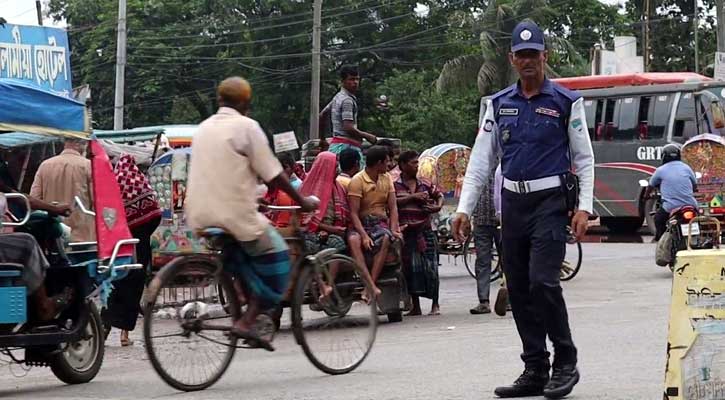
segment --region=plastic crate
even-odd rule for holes
[[[27,319],[27,289],[23,286],[8,286],[6,287],[0,287],[0,323],[24,323]]]

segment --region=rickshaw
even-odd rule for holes
[[[157,193],[162,212],[162,222],[152,236],[152,280],[143,301],[144,315],[143,331],[146,350],[153,367],[162,379],[173,388],[184,391],[202,390],[214,384],[225,373],[237,348],[251,349],[260,347],[252,341],[238,342],[237,337],[229,333],[233,322],[244,313],[244,299],[238,296],[235,287],[245,288],[244,283],[224,272],[222,264],[223,248],[234,240],[221,229],[211,228],[197,236],[188,226],[183,212],[191,148],[173,150],[159,157],[148,170],[150,183]],[[293,266],[290,277],[291,286],[282,303],[282,308],[269,310],[258,318],[255,329],[266,339],[271,340],[277,331],[284,335],[290,331],[308,359],[317,369],[332,375],[351,372],[363,362],[372,348],[376,336],[378,319],[376,304],[362,301],[362,293],[369,289],[357,272],[357,264],[349,257],[328,249],[312,254],[307,252],[296,223],[279,231],[289,244]],[[267,207],[274,212],[296,212],[299,207]],[[329,297],[321,296],[321,288],[325,283],[333,289]],[[334,264],[338,271],[334,279],[329,271]],[[283,308],[291,308],[290,315],[283,315]]]
[[[422,152],[419,158],[419,169],[418,176],[436,186],[442,193],[444,197],[444,205],[441,211],[433,219],[433,224],[438,236],[438,252],[442,255],[454,256],[454,262],[461,256],[465,267],[471,277],[475,278],[475,246],[471,237],[462,244],[454,240],[451,228],[452,220],[457,207],[471,150],[468,146],[451,143],[444,143],[428,149]],[[497,280],[501,274],[497,249],[497,245],[495,245],[492,252],[492,266],[491,282]]]
[[[434,220],[434,226],[437,230],[439,254],[453,256],[455,261],[459,257],[463,258],[464,265],[470,276],[475,279],[475,261],[476,253],[475,244],[471,236],[462,244],[454,240],[451,227],[453,218],[458,204],[465,174],[471,151],[469,147],[460,144],[444,143],[433,147],[424,151],[419,158],[419,169],[418,176],[434,184],[444,195],[444,207]],[[578,273],[581,267],[582,259],[582,244],[576,240],[569,228],[568,230],[566,256],[561,268],[560,280],[567,281],[573,279]],[[495,240],[492,252],[492,261],[491,282],[498,280],[503,273],[499,251],[500,244]]]
[[[91,211],[76,196],[77,210],[94,216],[98,242],[69,243],[65,240],[61,219],[48,213],[30,210],[28,198],[18,192],[4,195],[11,201],[16,201],[15,207],[10,207],[2,227],[26,232],[35,236],[50,264],[46,273],[45,286],[50,296],[69,287],[74,290],[73,300],[69,306],[52,320],[41,322],[35,317],[27,299],[27,288],[20,278],[24,265],[0,263],[0,352],[12,362],[29,366],[48,366],[61,381],[71,384],[90,382],[101,368],[104,352],[104,330],[97,306],[104,308],[114,280],[123,278],[128,270],[142,267],[134,262],[134,248],[138,240],[131,237],[127,224],[118,186],[107,156],[98,143],[90,137],[89,155],[92,167],[92,183],[94,207],[98,212]],[[88,117],[84,104],[79,102],[7,80],[0,80],[0,139],[5,131],[20,131],[61,138],[68,137],[88,139]]]
[[[711,134],[703,134],[692,137],[684,144],[681,150],[682,161],[688,164],[697,175],[697,188],[694,194],[698,204],[698,215],[705,217],[701,223],[693,222],[700,232],[699,223],[703,225],[702,233],[715,231],[714,225],[706,230],[705,225],[713,225],[704,221],[711,221],[709,217],[717,219],[721,222],[725,222],[725,140],[722,136]]]

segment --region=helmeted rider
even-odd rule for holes
[[[662,154],[662,164],[655,172],[649,181],[649,186],[644,196],[648,197],[655,188],[659,188],[661,196],[662,205],[654,216],[656,228],[655,240],[659,240],[666,229],[667,222],[672,211],[684,206],[692,206],[696,207],[697,203],[693,195],[696,185],[696,178],[695,174],[689,165],[681,161],[681,153],[679,144],[668,144],[663,149]]]

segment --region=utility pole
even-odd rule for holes
[[[643,32],[643,52],[644,68],[645,72],[649,72],[650,64],[650,6],[651,0],[644,0],[643,20],[643,24],[642,28]]]
[[[716,14],[717,50],[720,52],[725,52],[725,8],[723,0],[716,0]]]
[[[313,37],[312,60],[312,80],[311,93],[310,116],[310,131],[309,129],[310,140],[319,139],[319,112],[320,90],[320,75],[321,27],[321,16],[322,0],[314,0],[313,7],[314,18],[313,23]]]
[[[126,52],[126,0],[118,0],[118,15],[116,69],[115,91],[114,114],[114,130],[122,130],[124,127],[124,98],[125,76]]]
[[[36,8],[38,24],[39,26],[43,26],[42,11],[41,4],[40,0],[36,0],[35,5],[36,3]]]
[[[694,42],[695,62],[695,73],[699,73],[700,70],[699,65],[699,19],[698,0],[694,0],[694,15],[693,19],[694,23],[694,38],[695,44]]]

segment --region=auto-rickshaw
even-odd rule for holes
[[[70,384],[89,382],[96,376],[103,362],[104,348],[104,331],[98,308],[105,306],[113,281],[124,277],[127,271],[142,267],[134,262],[134,247],[138,240],[132,238],[127,225],[119,188],[107,156],[101,147],[89,134],[89,117],[84,104],[71,99],[26,86],[10,80],[0,79],[0,137],[8,132],[21,131],[53,138],[73,137],[91,140],[87,156],[91,159],[94,212],[77,198],[77,209],[94,217],[98,242],[71,243],[64,239],[62,220],[57,216],[30,210],[28,199],[19,192],[5,195],[11,202],[19,200],[20,204],[10,207],[2,228],[14,228],[34,235],[50,264],[46,273],[45,286],[50,296],[69,287],[74,290],[72,303],[55,318],[50,321],[39,322],[34,316],[27,297],[27,288],[20,278],[24,265],[6,263],[0,264],[0,352],[16,363],[28,366],[48,366],[59,379]]]

